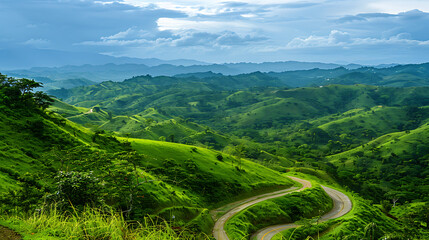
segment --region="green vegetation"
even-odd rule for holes
[[[6,101],[2,106],[1,118],[2,124],[1,138],[2,154],[0,169],[2,191],[0,209],[11,216],[3,220],[7,222],[13,221],[15,215],[23,215],[37,208],[47,208],[54,203],[58,212],[75,212],[76,216],[58,220],[59,213],[52,217],[50,212],[43,216],[66,226],[73,219],[71,225],[81,221],[93,221],[89,218],[98,218],[96,214],[84,216],[86,207],[101,208],[111,208],[113,212],[109,216],[123,217],[125,222],[132,221],[142,222],[148,215],[166,217],[165,213],[172,212],[178,217],[167,219],[171,226],[183,228],[189,233],[210,233],[213,222],[208,212],[207,207],[252,194],[252,190],[260,191],[290,186],[292,182],[274,171],[244,159],[202,148],[165,142],[133,139],[131,145],[125,138],[119,141],[114,136],[102,131],[93,132],[73,123],[50,111],[44,111],[45,103],[39,103],[33,94],[26,97],[18,96],[28,92],[17,92],[17,100],[9,103],[14,105],[13,111]],[[53,109],[68,109],[70,114],[78,113],[81,109],[73,108],[58,102]],[[18,218],[18,225],[26,226],[25,218]],[[64,229],[59,235],[67,239],[68,230]],[[37,231],[42,237],[45,231],[51,231],[42,228]],[[18,101],[24,101],[26,107]]]
[[[129,139],[133,148],[146,155],[146,162],[145,166],[148,171],[166,177],[165,181],[177,186],[190,189],[199,194],[200,201],[211,204],[230,199],[246,193],[259,189],[264,189],[277,186],[289,186],[293,183],[279,173],[264,167],[248,160],[220,153],[203,148],[171,143],[166,142],[136,139]]]
[[[346,190],[342,187],[324,171],[299,168],[291,169],[288,175],[296,176],[301,178],[310,180],[312,183],[319,182],[326,186],[340,190],[348,195],[352,199],[353,208],[351,212],[339,218],[320,223],[317,217],[310,219],[304,219],[296,223],[302,226],[295,229],[290,229],[276,235],[273,239],[304,239],[308,236],[312,236],[315,239],[319,238],[328,240],[329,239],[380,239],[398,237],[395,239],[423,239],[428,233],[417,227],[412,225],[416,223],[422,223],[417,221],[412,224],[408,224],[409,219],[405,217],[395,218],[371,203],[371,201],[364,199],[355,193]],[[409,211],[409,207],[400,207],[396,206],[392,212],[399,213],[396,215],[404,214]],[[421,203],[416,206],[424,206]]]
[[[287,223],[292,223],[303,218],[310,218],[319,215],[328,211],[332,208],[332,201],[321,187],[316,187],[300,192],[293,193],[277,198],[264,201],[251,206],[247,208],[227,221],[225,228],[228,235],[231,239],[242,239],[249,236],[253,233],[262,228],[273,225]]]
[[[206,234],[192,235],[185,229],[173,229],[169,223],[160,219],[156,220],[148,218],[138,222],[127,222],[121,214],[114,212],[107,212],[95,209],[86,209],[81,212],[75,212],[69,215],[65,215],[54,208],[37,212],[30,216],[21,217],[15,216],[0,216],[0,224],[10,227],[17,230],[25,236],[25,239],[33,240],[58,239],[102,239],[135,240],[164,239],[172,240],[179,239],[210,239]]]
[[[428,165],[427,158],[429,153],[429,149],[426,140],[429,136],[428,125],[427,123],[413,130],[384,135],[369,142],[361,146],[339,154],[331,156],[328,158],[334,165],[338,166],[338,177],[352,189],[359,192],[369,198],[377,201],[386,200],[401,199],[400,202],[411,201],[428,201],[429,192],[427,187],[428,177]]]
[[[427,65],[410,65],[384,69],[361,68],[353,71],[344,69],[300,71],[283,73],[256,73],[230,76],[208,73],[170,77],[139,76],[120,82],[103,82],[99,84],[69,89],[59,89],[48,92],[63,100],[52,100],[46,93],[32,91],[42,85],[29,79],[14,79],[0,74],[0,208],[4,216],[0,222],[27,235],[34,232],[35,237],[57,236],[66,239],[73,235],[83,239],[100,238],[117,238],[112,235],[103,236],[108,230],[124,239],[141,238],[155,234],[161,238],[196,238],[210,235],[214,223],[208,210],[257,194],[272,191],[293,185],[282,173],[312,174],[314,181],[344,189],[353,197],[354,210],[342,218],[315,225],[311,218],[319,215],[318,209],[329,211],[331,201],[319,187],[256,204],[230,219],[226,229],[233,239],[248,236],[263,226],[299,220],[306,227],[288,231],[284,235],[287,239],[294,230],[292,239],[304,239],[319,233],[323,239],[376,239],[380,237],[406,236],[416,239],[424,239],[428,237],[427,227],[429,132],[429,87],[402,87],[426,85]],[[316,87],[288,88],[285,83],[294,77]],[[43,221],[52,222],[52,227],[35,228]],[[95,233],[87,230],[93,224]],[[155,223],[149,223],[148,219],[156,219]],[[35,209],[44,210],[34,215]]]

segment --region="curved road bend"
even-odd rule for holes
[[[332,199],[334,204],[333,208],[329,212],[322,216],[319,220],[321,222],[340,217],[344,215],[349,212],[352,208],[352,204],[350,199],[346,195],[341,192],[328,187],[322,186],[325,191]],[[287,229],[294,228],[298,227],[298,225],[292,223],[290,224],[284,224],[280,225],[272,226],[262,229],[255,233],[252,237],[256,237],[257,240],[270,240],[274,235]]]
[[[275,192],[261,195],[250,198],[241,202],[242,204],[230,210],[217,220],[214,227],[213,231],[213,235],[215,239],[220,240],[227,240],[229,239],[224,229],[224,226],[228,219],[242,210],[250,206],[255,204],[266,200],[283,196],[290,193],[295,192],[301,191],[307,188],[311,188],[312,185],[309,181],[294,177],[288,176],[290,178],[295,181],[301,183],[303,186],[299,189],[294,191],[290,191],[297,188],[293,187]]]

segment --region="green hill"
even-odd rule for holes
[[[378,199],[385,199],[400,198],[401,202],[410,201],[428,201],[429,189],[427,188],[429,179],[428,164],[429,149],[427,143],[429,136],[429,126],[426,120],[426,123],[413,130],[409,130],[384,135],[351,150],[328,157],[329,161],[338,167],[338,177],[341,179],[355,190],[360,192],[369,198]]]
[[[55,204],[59,211],[84,211],[85,206],[100,208],[107,207],[125,214],[126,219],[144,221],[147,214],[164,216],[165,212],[176,212],[178,227],[188,227],[193,231],[210,233],[213,222],[208,214],[207,208],[255,194],[289,186],[293,183],[277,172],[247,160],[204,148],[158,141],[131,139],[131,143],[124,138],[119,141],[115,136],[98,131],[93,132],[60,116],[50,110],[45,110],[46,104],[38,100],[39,95],[29,92],[15,91],[15,80],[9,79],[14,85],[1,85],[0,123],[0,193],[0,211],[15,214],[31,211],[38,207],[50,207],[42,204]],[[79,109],[57,102],[54,109],[64,108],[68,110],[68,114],[88,115],[95,114],[104,115],[104,110],[81,114]]]
[[[202,145],[220,150],[227,146],[231,142],[230,138],[208,128],[184,119],[171,117],[170,115],[166,115],[153,108],[150,108],[138,114],[130,116],[114,116],[111,112],[107,112],[99,107],[95,107],[90,109],[79,107],[75,107],[57,100],[53,104],[49,109],[64,116],[69,120],[91,129],[112,132],[120,136],[156,140],[160,140],[197,145]]]

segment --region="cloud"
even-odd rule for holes
[[[353,41],[349,33],[336,30],[332,30],[328,36],[314,36],[312,35],[306,38],[295,38],[287,44],[287,48],[305,48],[317,47],[340,46],[344,46],[344,45],[352,43]]]
[[[429,45],[429,40],[425,41],[414,40],[409,38],[411,34],[407,33],[401,33],[397,35],[386,38],[361,38],[357,37],[353,38],[349,33],[336,30],[332,30],[328,36],[314,36],[312,35],[306,38],[295,38],[287,44],[286,49],[307,48],[335,47],[351,47],[359,45],[405,45],[424,46]]]
[[[404,33],[409,33],[410,38],[421,41],[429,40],[429,33],[426,29],[429,24],[429,13],[424,12],[417,10],[411,10],[413,11],[403,12],[396,14],[374,13],[368,13],[346,16],[335,20],[336,28],[347,30],[348,32],[352,32],[366,38],[370,37],[375,38],[389,38]]]
[[[15,43],[21,43],[31,39],[49,39],[52,48],[68,49],[73,48],[75,43],[97,39],[103,36],[110,36],[123,30],[135,26],[150,32],[157,29],[157,25],[156,21],[161,17],[185,17],[183,13],[162,9],[156,9],[151,6],[144,8],[129,5],[118,2],[106,3],[95,2],[91,0],[64,0],[60,1],[54,0],[37,1],[27,0],[14,1],[10,0],[2,0],[0,3],[0,29],[3,33],[7,33],[12,36]]]
[[[216,34],[203,32],[195,32],[187,33],[180,38],[173,41],[172,43],[176,46],[182,47],[183,46],[197,46],[195,45],[204,46],[217,46],[215,47],[245,45],[249,43],[258,42],[262,41],[267,40],[267,38],[261,37],[255,37],[248,35],[242,37],[235,33],[230,31],[226,31],[221,33]]]
[[[370,59],[376,58],[374,48],[381,49],[386,56],[398,57],[390,49],[400,50],[403,58],[407,54],[405,49],[414,48],[409,58],[421,59],[429,57],[422,56],[428,48],[429,32],[426,28],[429,24],[429,2],[418,0],[290,0],[237,0],[233,1],[215,0],[144,0],[0,0],[0,30],[3,34],[0,38],[0,49],[12,47],[18,48],[24,46],[74,52],[81,51],[96,53],[111,53],[117,56],[179,58],[183,56],[205,61],[221,60],[230,62],[256,60],[260,57],[260,61],[305,59],[300,54],[311,60],[311,55],[323,54],[333,57],[325,61],[333,61],[340,59],[339,55],[329,54],[325,50],[346,53],[342,58],[358,59],[352,56],[361,56]],[[366,55],[353,49],[365,50],[369,49]]]
[[[114,34],[110,36],[99,38],[102,40],[132,40],[136,39],[155,40],[161,38],[169,38],[172,36],[170,31],[149,31],[142,29],[137,28],[139,27],[134,26],[132,27],[127,29],[127,30]]]
[[[356,21],[368,21],[374,18],[383,18],[396,17],[397,15],[382,13],[366,13],[364,14],[350,15],[342,17],[336,20],[337,23],[346,23]]]
[[[212,32],[212,33],[225,31],[230,30],[230,31],[251,32],[254,27],[253,25],[242,21],[236,21],[228,22],[224,20],[218,20],[214,21],[206,20],[192,20],[173,18],[159,18],[157,22],[159,31],[163,31],[167,31],[166,30],[178,32],[183,31],[192,30],[204,32]]]
[[[133,27],[126,30],[110,36],[105,37],[101,37],[99,41],[87,41],[80,43],[80,45],[97,46],[151,46],[152,48],[157,47],[187,47],[204,46],[210,48],[224,47],[244,45],[267,40],[268,38],[248,35],[241,36],[234,32],[230,31],[225,31],[217,33],[202,32],[191,30],[174,33],[170,31],[149,32]]]
[[[22,43],[25,45],[33,46],[39,48],[44,48],[49,46],[50,45],[50,41],[45,39],[34,39],[32,38]]]

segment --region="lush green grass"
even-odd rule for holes
[[[64,122],[59,123],[59,118],[52,116],[44,116],[31,112],[24,112],[18,108],[13,111],[3,107],[0,113],[0,192],[18,188],[18,182],[24,179],[25,174],[39,175],[39,179],[45,176],[41,173],[51,173],[50,167],[54,163],[43,161],[43,156],[48,155],[53,145],[63,144],[72,146],[78,142],[73,136],[72,133],[82,136],[86,136],[86,132],[81,131],[81,129],[76,129],[72,130],[72,127]],[[42,182],[51,182],[48,179]]]
[[[138,114],[130,116],[122,116],[124,115],[115,116],[98,107],[89,109],[76,107],[57,100],[49,109],[60,114],[74,122],[94,130],[102,130],[115,133],[120,136],[125,136],[135,138],[139,138],[155,140],[164,140],[189,144],[198,145],[203,145],[214,148],[219,150],[228,145],[231,141],[228,137],[201,125],[179,118],[174,118],[168,115],[162,114],[155,109],[150,108]]]
[[[393,197],[400,197],[400,202],[415,200],[416,201],[427,201],[428,190],[425,186],[428,180],[427,157],[429,153],[429,149],[426,143],[429,138],[429,125],[426,123],[413,130],[384,135],[369,142],[361,146],[345,152],[328,157],[329,161],[338,167],[338,176],[353,189],[360,192],[367,197],[371,198],[378,201],[385,199],[387,200]]]
[[[194,179],[195,182],[201,181],[200,191],[195,185],[194,190],[198,191],[202,198],[207,194],[212,194],[209,200],[212,203],[233,199],[237,195],[265,188],[284,186],[289,186],[293,184],[290,180],[286,178],[279,173],[248,160],[243,159],[204,148],[168,142],[137,139],[129,139],[133,148],[147,156],[147,162],[142,164],[142,167],[147,166],[148,170],[157,171],[165,175],[169,176],[169,180],[180,186],[186,182],[185,176],[173,170],[177,166],[182,166],[185,170],[187,165],[191,164],[195,170],[188,171],[189,174],[202,177],[204,179]],[[220,161],[217,156],[223,156]],[[123,137],[122,140],[128,140]]]
[[[156,219],[146,218],[140,222],[127,222],[121,214],[113,212],[107,212],[95,209],[87,209],[82,212],[77,212],[65,214],[54,209],[42,210],[30,216],[20,217],[16,216],[0,215],[0,223],[13,229],[23,235],[24,239],[32,240],[59,239],[83,239],[87,240],[94,239],[138,240],[161,239],[159,240],[189,239],[210,239],[207,235],[203,234],[197,235],[191,235],[186,228],[173,229],[169,223],[160,219]]]
[[[81,108],[70,105],[61,101],[57,99],[55,99],[55,102],[48,108],[52,111],[60,114],[65,117],[68,117],[78,115],[85,113],[89,111],[89,109],[85,108]]]
[[[132,147],[145,155],[144,159],[136,163],[135,172],[138,176],[137,181],[144,182],[136,191],[134,215],[141,221],[143,214],[161,215],[173,208],[177,217],[173,223],[197,232],[203,231],[209,233],[213,223],[206,207],[221,205],[246,196],[292,185],[291,181],[274,171],[247,160],[233,157],[229,155],[203,148],[166,142],[132,139]],[[15,111],[3,116],[1,125],[4,129],[1,133],[3,137],[2,148],[1,177],[3,192],[22,189],[19,184],[28,181],[35,186],[29,189],[37,189],[39,195],[32,196],[32,201],[42,200],[41,196],[56,188],[52,178],[64,163],[69,170],[82,171],[94,171],[101,176],[109,177],[107,173],[103,175],[99,169],[82,169],[82,163],[92,165],[91,159],[100,152],[100,156],[105,152],[123,151],[119,146],[127,144],[116,143],[111,136],[100,133],[95,133],[79,125],[66,120],[54,114],[48,115],[31,114],[25,118],[20,113]],[[73,162],[67,154],[74,155],[68,150],[76,146],[89,146],[94,152],[94,156],[81,155]],[[128,163],[112,157],[104,164],[112,164],[108,172],[123,171],[122,167]],[[33,122],[38,122],[37,128],[44,130],[32,132],[32,128],[17,134],[12,126],[24,128]],[[107,197],[105,201],[115,203],[118,192],[112,192],[111,197]],[[195,213],[191,219],[188,214],[190,209]],[[51,148],[57,144],[61,144],[61,149]],[[30,173],[30,178],[26,181],[26,172]],[[37,207],[34,201],[29,209]],[[28,139],[23,145],[21,139]],[[86,114],[106,114],[102,112]],[[38,185],[39,180],[45,188]],[[128,178],[132,175],[124,172]],[[47,155],[40,155],[44,151]],[[16,119],[26,119],[21,121]],[[121,139],[126,142],[125,138]]]

